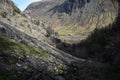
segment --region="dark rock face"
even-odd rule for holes
[[[89,23],[89,27],[92,23],[96,24],[98,23],[95,23],[95,18],[100,24],[100,21],[102,21],[101,23],[105,24],[105,23],[102,23],[104,22],[108,20],[110,20],[110,21],[106,23],[107,24],[108,24],[114,20],[114,19],[117,15],[116,10],[117,12],[118,3],[117,5],[116,1],[110,0],[104,0],[106,1],[102,0],[55,0],[57,1],[52,0],[50,1],[44,1],[31,4],[26,8],[25,12],[29,12],[29,14],[33,17],[45,17],[49,16],[48,19],[50,16],[50,19],[54,18],[58,19],[58,18],[65,21],[70,23],[71,22],[76,22],[81,23],[81,27],[83,23],[84,24]],[[69,18],[69,21],[66,19]],[[112,18],[112,20],[109,19]],[[48,20],[49,22],[49,19]],[[65,25],[65,22],[64,23]]]
[[[68,14],[72,13],[74,10],[79,9],[85,6],[85,4],[89,3],[91,1],[89,0],[66,0],[63,4],[55,6],[53,9],[50,10],[54,10],[52,11],[60,13],[64,13],[64,12]]]

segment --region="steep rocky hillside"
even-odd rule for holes
[[[41,26],[45,25],[37,20],[32,19],[26,14],[20,11],[14,4],[11,0],[0,0],[0,80],[120,80],[119,74],[120,76],[119,68],[117,63],[119,63],[119,58],[117,57],[115,61],[115,65],[108,62],[103,62],[98,60],[92,59],[83,59],[75,57],[56,48],[52,46],[47,43],[48,37],[49,31],[45,30],[46,28],[45,26],[43,27]],[[115,36],[116,42],[119,42],[119,39],[117,39],[118,35],[114,34],[117,36]],[[114,30],[119,33],[119,29],[118,27],[114,29]],[[119,54],[115,52],[114,57],[119,56]],[[116,46],[115,49],[119,49],[119,45]],[[50,2],[47,0],[43,0],[43,2]],[[58,3],[60,1],[53,0],[57,2]],[[92,40],[89,41],[93,42]],[[110,47],[108,50],[111,49]],[[119,22],[118,20],[117,23]]]
[[[0,78],[1,80],[5,80],[9,79],[11,80],[16,79],[14,80],[20,79],[24,80],[29,79],[42,79],[44,80],[44,78],[50,80],[54,80],[50,78],[54,77],[53,78],[59,74],[63,72],[64,69],[66,69],[68,63],[70,63],[75,60],[80,60],[76,58],[61,51],[53,47],[48,44],[31,37],[14,28],[13,26],[9,25],[6,23],[0,21],[0,61],[1,59],[0,68]],[[20,78],[18,77],[19,75],[20,77]],[[42,77],[42,78],[40,77],[41,75]]]
[[[30,17],[26,14],[25,13],[20,11],[14,4],[15,3],[11,2],[11,0],[1,0],[0,5],[0,11],[1,17],[0,15],[1,21],[3,21],[15,27],[15,28],[20,30],[20,31],[25,33],[29,35],[30,36],[31,36],[40,40],[46,40],[45,35],[47,35],[46,30],[40,26],[40,24],[41,22],[37,20],[34,20],[36,19]]]
[[[36,17],[38,19],[43,20],[44,23],[49,25],[50,26],[60,35],[59,38],[64,41],[66,40],[68,42],[77,42],[77,41],[85,39],[95,28],[100,28],[104,27],[108,25],[114,21],[117,15],[118,5],[118,3],[116,1],[112,0],[51,0],[43,1],[45,0],[38,2],[30,4],[26,9],[25,12],[26,12],[32,17]]]
[[[72,63],[70,62],[77,60],[81,60],[79,59],[74,57],[66,53],[51,46],[43,40],[46,39],[46,38],[42,30],[44,30],[40,25],[36,25],[35,23],[31,21],[30,17],[25,14],[24,14],[15,6],[11,0],[0,0],[0,6],[1,4],[0,11],[0,80],[26,80],[30,79],[35,80],[53,80],[62,73],[67,69],[67,64]],[[29,27],[27,26],[25,25],[29,25]],[[31,31],[30,33],[28,32]],[[22,22],[22,26],[21,24]]]

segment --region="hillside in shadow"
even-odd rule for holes
[[[86,40],[79,42],[81,43],[75,44],[69,44],[62,42],[58,39],[55,39],[54,42],[56,42],[56,47],[68,53],[72,54],[72,55],[80,58],[84,58],[102,62],[106,62],[118,65],[120,65],[119,63],[120,61],[119,56],[120,58],[120,11],[118,11],[118,16],[114,22],[115,23],[110,24],[110,25],[103,28],[99,29],[96,28]],[[118,10],[120,10],[120,5],[119,8]]]
[[[63,75],[67,75],[65,76],[66,80],[73,80],[71,79],[80,80],[120,80],[120,76],[119,78],[120,72],[120,17],[118,16],[116,20],[113,24],[106,28],[98,30],[99,29],[95,29],[95,30],[86,40],[79,43],[80,44],[75,44],[71,45],[63,43],[60,42],[60,45],[58,46],[57,47],[67,52],[68,52],[74,56],[81,58],[83,58],[87,60],[86,62],[82,63],[78,62],[74,62],[70,64],[68,69],[65,74],[61,74]]]
[[[79,80],[120,80],[120,76],[119,78],[120,72],[120,11],[118,11],[118,16],[113,24],[111,24],[105,28],[99,29],[95,29],[93,33],[90,35],[89,36],[86,40],[82,41],[78,44],[74,44],[70,45],[71,44],[62,43],[59,39],[54,40],[60,43],[57,46],[58,48],[70,53],[71,54],[74,56],[81,58],[84,58],[89,61],[87,63],[87,61],[83,63],[78,62],[74,62],[70,64],[68,69],[65,74],[61,74],[63,75],[67,75],[65,76],[66,80],[74,80],[72,79]],[[120,10],[120,6],[119,4],[119,9],[117,10]],[[73,72],[75,73],[72,73]]]

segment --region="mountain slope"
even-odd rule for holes
[[[32,17],[36,17],[37,19],[44,20],[42,21],[46,24],[50,24],[48,25],[53,28],[60,36],[59,38],[64,41],[65,39],[67,42],[72,41],[72,37],[74,37],[75,41],[76,43],[76,41],[85,39],[95,28],[101,28],[106,26],[112,23],[115,19],[117,15],[118,5],[119,4],[115,1],[111,0],[73,0],[55,0],[57,1],[52,0],[50,1],[42,1],[35,3],[31,4],[26,8],[25,12],[29,14]],[[74,43],[74,40],[73,41]]]
[[[29,17],[28,15],[23,12],[22,12],[15,6],[13,2],[10,1],[12,0],[4,0],[6,1],[2,0],[1,1],[0,5],[1,5],[0,7],[1,21],[5,22],[11,25],[15,28],[21,31],[22,32],[23,32],[29,35],[30,36],[34,37],[35,38],[39,38],[37,39],[44,41],[42,40],[46,40],[45,34],[46,36],[47,34],[45,29],[44,29],[40,26],[40,22],[39,21],[34,19],[34,18]]]
[[[57,49],[50,46],[49,45],[49,44],[36,40],[36,39],[29,36],[17,30],[13,27],[5,23],[1,22],[0,23],[0,47],[1,61],[2,61],[0,70],[2,70],[3,66],[4,67],[6,68],[1,72],[8,71],[13,71],[11,70],[20,71],[20,72],[22,71],[18,69],[20,69],[24,70],[24,69],[24,67],[28,67],[25,70],[28,70],[30,68],[39,70],[47,68],[48,70],[45,71],[51,71],[55,73],[59,73],[57,68],[58,68],[59,65],[62,69],[62,66],[66,66],[63,64],[71,63],[69,62],[76,60],[80,60],[78,59],[73,57]],[[10,58],[11,60],[11,62],[8,61],[8,65],[5,61]],[[18,60],[14,62],[14,58]],[[26,74],[28,74],[30,73],[25,71]],[[36,70],[34,71],[38,72]],[[11,56],[13,57],[8,57]],[[15,68],[18,67],[17,69]],[[10,70],[5,70],[8,69]],[[26,78],[25,75],[24,77]],[[11,39],[13,40],[10,40]],[[23,61],[24,60],[26,61]]]
[[[25,14],[24,14],[17,9],[11,1],[12,0],[0,0],[0,4],[3,6],[0,9],[1,14],[0,15],[0,80],[111,80],[116,79],[114,80],[119,80],[119,72],[117,67],[110,64],[102,63],[97,61],[87,60],[79,58],[77,58],[58,49],[48,44],[47,41],[43,41],[48,39],[45,35],[47,34],[45,29],[39,25],[38,26],[38,22],[36,26],[36,20],[31,21],[30,17]],[[29,26],[25,27],[27,26],[29,22]],[[4,6],[5,4],[5,8],[3,8]],[[2,2],[5,1],[7,2]],[[18,20],[20,19],[21,21]]]
[[[26,16],[22,16],[21,12],[14,5],[10,0],[7,0],[7,2],[1,2],[4,0],[0,0],[1,1],[0,4],[5,4],[6,4],[5,9],[2,7],[1,6],[0,12],[1,10],[0,19],[0,79],[3,80],[17,80],[36,79],[34,80],[39,79],[45,80],[43,79],[52,80],[56,77],[54,76],[56,76],[64,71],[65,68],[66,70],[67,65],[73,61],[80,60],[80,59],[74,57],[51,46],[43,40],[41,39],[45,38],[45,35],[44,35],[39,31],[40,37],[36,39],[36,36],[32,37],[33,35],[31,34],[37,35],[35,30],[39,30],[39,27],[37,26],[33,26],[32,31],[35,31],[34,33],[29,33],[21,30],[22,26],[23,28],[23,30],[28,30],[29,32],[29,29],[31,26],[27,28],[26,29],[24,25],[18,27],[14,26],[20,23],[19,21],[15,21],[18,23],[16,23],[13,21],[12,21],[17,15],[17,20],[21,18],[22,17],[23,19],[21,20],[27,19],[28,22],[30,20],[25,17]],[[15,8],[20,12],[15,12],[15,15],[12,14],[13,11],[14,13],[14,8]],[[10,15],[7,9],[7,8],[11,11]],[[29,23],[27,22],[23,23],[25,24],[25,25]],[[32,25],[36,25],[35,24],[31,22]],[[34,29],[34,27],[37,27],[37,29]],[[21,16],[21,17],[18,17],[18,15]],[[3,6],[5,5],[1,5]],[[42,79],[41,77],[42,75]],[[4,11],[5,10],[7,11]]]

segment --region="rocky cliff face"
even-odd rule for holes
[[[95,28],[101,28],[106,26],[112,23],[115,19],[117,15],[118,8],[118,4],[117,1],[109,0],[55,0],[57,1],[52,0],[50,1],[42,1],[35,3],[31,4],[26,8],[25,12],[26,12],[32,17],[37,17],[37,19],[40,19],[47,23],[53,27],[54,27],[54,30],[59,33],[60,37],[59,38],[63,40],[68,40],[69,42],[69,39],[72,40],[71,37],[71,36],[74,37],[75,41],[77,40],[81,40],[86,38]]]

